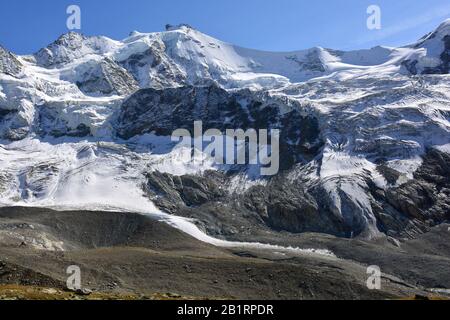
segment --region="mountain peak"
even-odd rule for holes
[[[444,20],[438,28],[444,27],[446,26],[450,26],[450,18],[447,18],[449,19]]]
[[[132,37],[137,36],[141,34],[142,33],[135,30],[133,30],[133,31],[129,33],[129,37]]]
[[[61,35],[54,43],[60,45],[66,45],[66,46],[74,43],[78,43],[86,39],[86,37],[82,34],[77,32],[71,31]]]
[[[174,31],[182,29],[194,29],[191,25],[184,23],[176,25],[166,24],[165,29],[167,31]]]
[[[71,31],[62,35],[55,41],[46,47],[34,54],[38,65],[46,67],[56,67],[62,64],[71,62],[75,59],[78,59],[90,54],[96,54],[101,55],[112,50],[116,47],[118,42],[103,36],[86,36],[77,32]]]

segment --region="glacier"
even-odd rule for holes
[[[118,41],[102,37],[87,37],[72,31],[33,55],[17,56],[5,49],[0,48],[0,204],[49,207],[63,209],[86,208],[170,213],[167,219],[196,219],[203,233],[229,240],[242,240],[239,226],[246,221],[271,229],[294,232],[321,232],[350,237],[376,238],[386,234],[401,238],[420,232],[439,222],[450,214],[448,204],[439,202],[440,214],[430,214],[427,208],[396,208],[387,194],[413,181],[430,149],[448,154],[450,142],[450,84],[448,75],[450,51],[450,19],[416,43],[399,48],[383,47],[346,52],[318,47],[294,52],[265,52],[238,47],[213,38],[185,25],[154,33],[133,32],[128,38]],[[211,127],[219,123],[230,128],[257,125],[285,130],[283,159],[285,166],[279,176],[269,180],[254,174],[254,168],[217,167],[210,159],[199,166],[189,162],[191,150],[178,149],[169,139],[173,127],[188,127],[202,118]],[[272,198],[283,197],[275,189],[281,178],[299,199],[291,209],[272,202]],[[213,223],[206,206],[225,208],[239,218],[221,218]],[[245,212],[254,206],[253,197],[263,204],[254,215]],[[444,188],[437,188],[436,199],[447,193]],[[167,185],[177,186],[177,194],[165,189]],[[182,113],[193,110],[192,120]],[[155,121],[163,116],[172,122]],[[209,178],[207,172],[216,172],[216,176]]]

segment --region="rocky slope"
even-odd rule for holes
[[[450,84],[448,76],[450,24],[449,19],[434,31],[414,44],[399,48],[380,47],[348,52],[319,48],[287,53],[271,53],[241,48],[210,37],[188,26],[171,27],[160,33],[133,33],[122,41],[69,33],[33,55],[17,56],[0,48],[0,203],[4,205],[23,205],[67,208],[116,209],[174,215],[169,220],[180,228],[204,239],[185,219],[177,220],[176,216],[194,219],[196,226],[210,235],[230,240],[252,241],[274,231],[293,233],[311,232],[326,233],[342,237],[410,239],[449,219],[448,184],[450,141]],[[192,130],[194,121],[202,120],[204,129],[281,129],[280,153],[281,169],[276,177],[259,176],[258,165],[238,166],[215,165],[210,157],[200,165],[190,161],[191,151],[177,146],[169,139],[173,130],[181,128]]]

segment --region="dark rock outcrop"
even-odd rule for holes
[[[422,166],[413,174],[415,178],[398,187],[393,187],[385,191],[372,186],[371,192],[376,200],[373,205],[373,209],[377,216],[380,230],[390,235],[402,238],[411,238],[429,230],[429,228],[444,222],[450,220],[450,155],[431,148],[424,157]]]
[[[436,30],[426,36],[413,47],[416,49],[423,48],[426,52],[426,57],[414,58],[407,60],[402,63],[405,68],[413,75],[422,74],[448,74],[450,70],[450,37],[449,33],[450,29],[450,24],[447,20]],[[429,51],[435,51],[435,49],[433,49],[438,46],[443,46],[443,51],[434,56]],[[430,66],[427,65],[431,59],[439,61],[436,65]],[[425,62],[425,66],[419,70],[417,66],[424,62]]]
[[[0,46],[0,73],[4,73],[13,76],[18,76],[22,70],[22,65],[15,55],[11,53],[7,50]]]
[[[120,65],[131,73],[142,88],[158,88],[171,87],[175,84],[181,84],[186,83],[186,75],[175,62],[170,59],[165,53],[167,48],[164,42],[160,40],[154,40],[146,51],[139,53],[135,53],[123,60],[118,61]]]
[[[211,234],[236,239],[243,235],[263,230],[282,231],[294,233],[314,232],[330,234],[342,237],[356,237],[365,231],[365,221],[352,219],[350,220],[334,215],[324,200],[324,191],[320,184],[310,187],[301,180],[291,181],[282,175],[274,177],[264,185],[254,186],[243,192],[234,192],[230,187],[233,176],[209,171],[201,175],[180,177],[156,172],[148,173],[145,189],[152,201],[165,212],[196,219],[204,229]],[[373,198],[372,209],[376,218],[379,232],[398,239],[411,239],[427,231],[432,227],[450,220],[450,156],[435,150],[429,150],[420,169],[416,172],[414,179],[400,186],[382,190],[368,181],[369,191]]]
[[[71,62],[77,59],[84,57],[89,54],[102,54],[108,51],[109,48],[113,45],[111,40],[104,37],[88,37],[76,32],[69,32],[61,36],[53,43],[34,54],[37,64],[46,68],[54,68]]]
[[[275,177],[264,186],[260,185],[252,187],[245,191],[230,191],[232,177],[219,172],[209,171],[201,175],[192,176],[188,175],[179,177],[157,172],[148,173],[145,188],[147,194],[156,205],[163,210],[170,213],[196,219],[207,232],[216,236],[224,236],[231,238],[261,230],[287,231],[292,233],[315,232],[321,232],[346,237],[353,226],[348,226],[346,221],[337,218],[314,197],[318,196],[305,188],[301,181],[289,182],[283,177]]]
[[[68,122],[60,117],[57,109],[58,105],[54,106],[50,104],[46,104],[39,107],[38,120],[37,122],[38,126],[38,132],[42,137],[47,135],[55,137],[69,136],[70,137],[83,137],[91,135],[91,130],[86,124],[82,123],[79,124],[75,127],[71,127]]]
[[[196,87],[188,86],[161,90],[151,89],[141,89],[124,102],[119,116],[117,132],[120,137],[127,139],[137,135],[148,133],[169,136],[177,129],[187,129],[193,135],[194,121],[202,121],[204,131],[214,128],[223,132],[227,129],[280,129],[280,155],[282,168],[287,168],[300,161],[315,158],[323,144],[320,135],[319,123],[315,117],[303,113],[299,105],[289,105],[288,101],[277,100],[266,95],[257,95],[248,90],[242,90],[238,92],[229,92],[215,85],[204,87]]]
[[[99,94],[108,95],[112,94],[121,95],[128,95],[140,88],[134,78],[123,68],[109,58],[105,58],[100,64],[95,63],[92,67],[80,74],[80,78],[81,80],[76,83],[80,90],[87,94]]]

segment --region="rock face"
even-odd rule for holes
[[[232,177],[218,172],[210,171],[195,176],[189,175],[177,176],[155,172],[146,174],[147,182],[144,188],[151,200],[165,212],[197,219],[210,234],[229,237],[235,237],[241,233],[250,234],[260,229],[286,231],[294,233],[311,232],[323,232],[344,237],[349,236],[351,230],[356,230],[358,226],[354,225],[346,225],[346,222],[333,216],[328,209],[320,204],[320,198],[313,197],[313,190],[307,190],[307,186],[301,181],[289,182],[283,177],[276,177],[266,185],[254,186],[245,191],[230,192],[230,188]],[[360,225],[360,231],[365,227]]]
[[[285,168],[299,161],[314,158],[323,144],[320,138],[320,132],[318,122],[316,118],[303,112],[300,105],[291,105],[286,100],[273,98],[266,94],[261,95],[255,94],[248,90],[231,93],[213,84],[206,87],[197,87],[189,86],[159,90],[153,89],[144,89],[137,92],[123,103],[118,120],[118,133],[121,138],[128,139],[134,136],[153,132],[159,135],[169,136],[177,129],[187,129],[193,134],[194,121],[203,121],[203,131],[214,128],[223,132],[227,129],[281,129],[280,146],[282,162]]]
[[[83,137],[92,136],[97,137],[106,135],[113,130],[112,125],[108,122],[109,118],[114,116],[114,110],[119,108],[122,99],[95,102],[95,105],[88,101],[54,101],[48,102],[39,106],[36,113],[34,123],[34,132],[40,136],[63,137],[63,136],[76,137]]]
[[[63,118],[61,118],[58,112],[58,108],[50,104],[40,106],[39,112],[39,121],[38,119],[39,127],[39,133],[43,136],[51,136],[56,138],[65,136],[72,137],[84,137],[88,136],[92,134],[90,127],[83,122],[79,122],[71,123]]]
[[[450,20],[448,20],[440,25],[438,29],[425,37],[415,45],[415,49],[419,49],[423,50],[410,59],[404,61],[403,64],[408,70],[410,72],[415,75],[420,74],[448,74],[450,66]]]
[[[381,230],[388,234],[398,237],[410,238],[426,231],[431,227],[437,225],[450,219],[450,178],[450,158],[448,154],[440,152],[436,150],[429,150],[425,157],[422,165],[414,174],[414,179],[398,187],[391,188],[387,191],[383,191],[375,188],[370,191],[374,194],[375,200],[373,206],[377,212]]]
[[[16,56],[11,53],[5,49],[1,46],[0,47],[0,73],[2,73],[13,76],[17,76],[22,70],[22,65],[16,57]]]
[[[74,32],[70,32],[63,35],[53,43],[37,52],[34,56],[38,65],[48,68],[54,68],[73,61],[80,58],[84,57],[89,54],[103,54],[115,47],[114,41],[104,37],[85,37],[84,35]]]
[[[143,52],[134,53],[120,61],[119,62],[124,68],[130,72],[139,83],[141,88],[153,88],[160,89],[173,86],[175,84],[184,84],[187,82],[186,75],[174,62],[165,55],[166,47],[165,43],[157,38],[151,44],[148,49]]]
[[[222,199],[226,199],[227,195],[226,191],[222,186],[227,178],[221,174],[211,171],[202,176],[195,176],[191,175],[179,176],[173,176],[169,174],[157,172],[153,172],[146,175],[147,181],[145,189],[155,202],[163,209],[173,213],[183,207],[197,207],[210,202]]]
[[[148,173],[145,189],[151,200],[165,212],[197,219],[209,233],[238,239],[244,233],[267,228],[271,230],[285,231],[293,233],[314,232],[331,234],[341,237],[355,237],[364,232],[367,227],[363,219],[347,220],[334,214],[324,199],[322,186],[312,186],[301,180],[290,181],[283,175],[275,177],[265,185],[254,186],[243,192],[230,192],[231,177],[211,171],[199,176],[174,176],[157,172]],[[414,179],[404,185],[383,190],[372,185],[369,191],[373,196],[371,206],[375,214],[380,231],[390,236],[400,239],[411,239],[450,219],[450,179],[450,156],[432,149],[426,156],[423,164],[416,173]]]
[[[119,66],[116,62],[106,57],[104,60],[99,63],[95,62],[80,66],[74,71],[79,73],[79,79],[76,83],[79,89],[83,92],[89,95],[94,94],[109,95],[113,94],[118,95],[129,95],[139,88],[137,83],[133,77],[123,68]]]
[[[28,135],[31,129],[31,125],[34,120],[34,112],[33,107],[31,103],[25,100],[21,100],[16,103],[18,104],[4,106],[0,105],[0,121],[1,125],[0,130],[0,137],[4,139],[15,141],[23,139]]]

